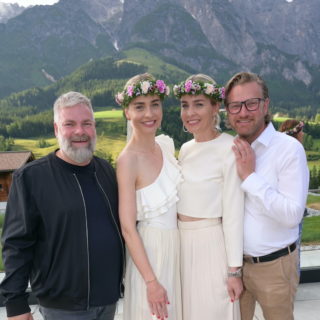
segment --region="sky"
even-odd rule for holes
[[[50,5],[58,2],[60,0],[0,0],[0,3],[17,3],[21,6],[28,7],[26,6],[33,5]]]
[[[0,0],[0,3],[17,3],[21,6],[28,7],[26,6],[33,5],[50,5],[58,2],[60,0]],[[294,0],[285,0],[288,2],[292,2]]]

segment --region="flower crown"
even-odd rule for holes
[[[298,133],[303,129],[304,125],[304,124],[301,120],[295,127],[289,130],[285,131],[286,134],[291,136]]]
[[[162,101],[166,95],[167,97],[170,93],[170,89],[163,80],[145,80],[133,85],[129,85],[125,90],[116,94],[115,99],[118,104],[127,107],[132,100],[137,97],[143,95],[158,95]]]
[[[178,85],[173,86],[173,91],[175,96],[180,99],[182,95],[188,94],[191,95],[196,95],[203,94],[218,101],[222,101],[225,97],[225,88],[217,85],[215,84],[198,81],[195,82],[191,80],[186,80],[188,81],[182,82]]]

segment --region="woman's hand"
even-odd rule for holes
[[[229,296],[231,300],[231,302],[234,302],[236,300],[238,300],[243,290],[243,286],[242,279],[238,277],[228,277],[227,284],[227,288]]]
[[[156,280],[158,279],[153,279],[155,280],[150,281],[146,284],[147,288],[147,300],[148,300],[151,312],[154,316],[155,314],[157,318],[162,319],[168,318],[167,304],[169,304],[169,303],[166,290],[162,287],[162,285]]]

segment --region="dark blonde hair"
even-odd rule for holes
[[[140,82],[148,80],[149,81],[154,81],[156,80],[154,76],[148,73],[142,73],[144,74],[139,74],[134,76],[127,81],[124,87],[124,91],[125,90],[130,86],[138,84]]]
[[[188,77],[185,81],[192,80],[190,81],[197,82],[202,82],[214,84],[217,84],[215,80],[209,76],[204,74],[198,73],[200,74],[195,74]],[[220,102],[218,101],[213,98],[209,98],[211,102],[212,106]]]
[[[252,82],[256,82],[261,88],[262,90],[262,94],[264,99],[268,99],[269,97],[269,91],[267,86],[264,80],[258,75],[254,73],[246,72],[240,72],[236,74],[227,82],[227,83],[225,87],[225,98],[224,100],[225,106],[228,102],[228,97],[231,91],[235,86]],[[265,123],[267,124],[271,121],[272,117],[270,113],[268,112],[265,116]]]
[[[128,108],[130,102],[138,96],[138,95],[133,94],[128,100],[128,95],[126,94],[127,90],[130,86],[133,87],[139,87],[143,81],[148,81],[152,83],[155,83],[155,87],[152,87],[152,93],[149,90],[149,93],[158,95],[161,100],[163,100],[165,95],[168,95],[167,90],[168,88],[162,80],[156,80],[154,76],[148,73],[142,73],[144,74],[139,74],[135,76],[134,76],[127,81],[122,92],[117,94],[115,97],[118,104],[122,105],[123,108]],[[163,87],[165,88],[162,87],[163,92],[159,90],[157,82],[162,82]],[[121,99],[119,96],[122,95]]]

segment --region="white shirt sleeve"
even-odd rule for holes
[[[277,176],[277,185],[273,186],[268,182],[266,178],[254,172],[244,180],[241,186],[244,191],[255,197],[257,201],[263,209],[259,214],[266,215],[285,227],[290,228],[296,227],[301,221],[305,207],[308,187],[309,185],[309,174],[306,159],[305,152],[302,145],[298,144],[292,144],[287,148],[274,160],[280,163],[276,164],[278,169]]]

